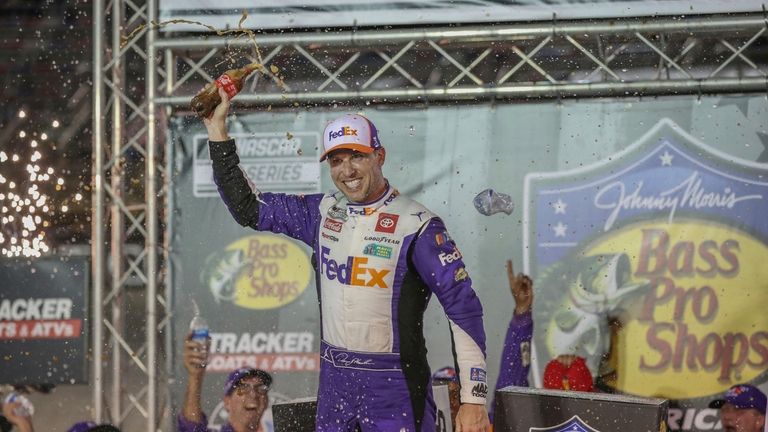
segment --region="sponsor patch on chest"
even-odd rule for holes
[[[321,273],[329,280],[333,281],[335,280],[345,285],[354,286],[380,288],[390,288],[385,278],[392,271],[389,269],[385,269],[373,267],[368,264],[369,258],[349,256],[346,261],[340,263],[334,259],[329,257],[330,251],[328,247],[323,246],[321,249]]]
[[[390,233],[391,234],[395,232],[399,217],[398,215],[387,213],[379,213],[378,218],[375,229],[376,232]]]
[[[341,232],[342,228],[343,222],[335,220],[330,218],[326,218],[324,222],[323,227],[330,230],[338,233]]]

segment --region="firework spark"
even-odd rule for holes
[[[0,252],[7,257],[39,257],[51,250],[46,240],[45,228],[50,228],[53,205],[46,190],[63,191],[64,179],[55,177],[54,167],[44,166],[44,150],[39,145],[37,140],[28,138],[39,136],[39,140],[45,140],[49,137],[44,133],[19,131],[18,137],[23,141],[27,141],[27,148],[7,153],[0,149],[0,208],[2,216],[0,220]],[[28,117],[24,111],[19,111],[19,118]],[[61,211],[66,212],[68,207],[62,204]],[[57,121],[51,126],[58,127]]]

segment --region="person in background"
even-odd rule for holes
[[[229,374],[224,389],[223,403],[228,413],[228,423],[221,428],[219,432],[272,432],[272,423],[265,421],[264,414],[268,407],[268,393],[272,383],[272,376],[263,370],[245,367],[235,370]],[[208,353],[207,345],[191,340],[190,334],[185,341],[183,357],[185,369],[189,373],[182,412],[178,416],[178,432],[208,432],[208,421],[201,404],[201,393]]]
[[[767,400],[766,394],[756,387],[748,384],[738,384],[733,386],[724,394],[722,398],[714,400],[708,405],[711,408],[719,409],[722,427],[725,432],[763,432],[765,428]]]
[[[529,387],[528,378],[531,361],[530,355],[533,330],[532,312],[533,294],[533,282],[530,277],[522,273],[515,275],[512,260],[507,260],[506,269],[509,286],[514,302],[513,315],[508,327],[502,352],[498,379],[496,383],[495,390],[510,386]],[[495,408],[492,402],[491,411]]]
[[[14,411],[21,406],[20,402],[2,403],[2,415],[6,418],[7,422],[15,426],[19,432],[33,432],[34,430],[31,416],[20,416],[15,414]]]
[[[448,385],[450,408],[451,420],[451,424],[455,425],[455,419],[461,404],[460,395],[460,390],[461,390],[455,370],[453,367],[448,366],[440,369],[434,372],[432,378],[433,385]]]

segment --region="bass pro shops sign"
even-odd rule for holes
[[[539,375],[547,361],[559,354],[583,355],[598,382],[621,393],[647,397],[659,397],[678,401],[681,408],[669,409],[669,429],[697,430],[720,429],[716,411],[707,408],[707,403],[735,383],[762,384],[768,369],[768,316],[763,305],[768,304],[768,216],[768,165],[735,159],[698,141],[669,120],[661,121],[635,143],[601,163],[567,172],[529,174],[526,178],[525,221],[526,270],[537,282],[534,373]]]

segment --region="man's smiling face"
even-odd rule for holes
[[[369,154],[345,149],[341,149],[332,152],[327,158],[330,167],[331,177],[335,185],[347,198],[351,203],[361,203],[373,201],[378,198],[385,192],[386,184],[382,171],[382,167],[385,160],[385,153],[384,149],[378,149]]]

